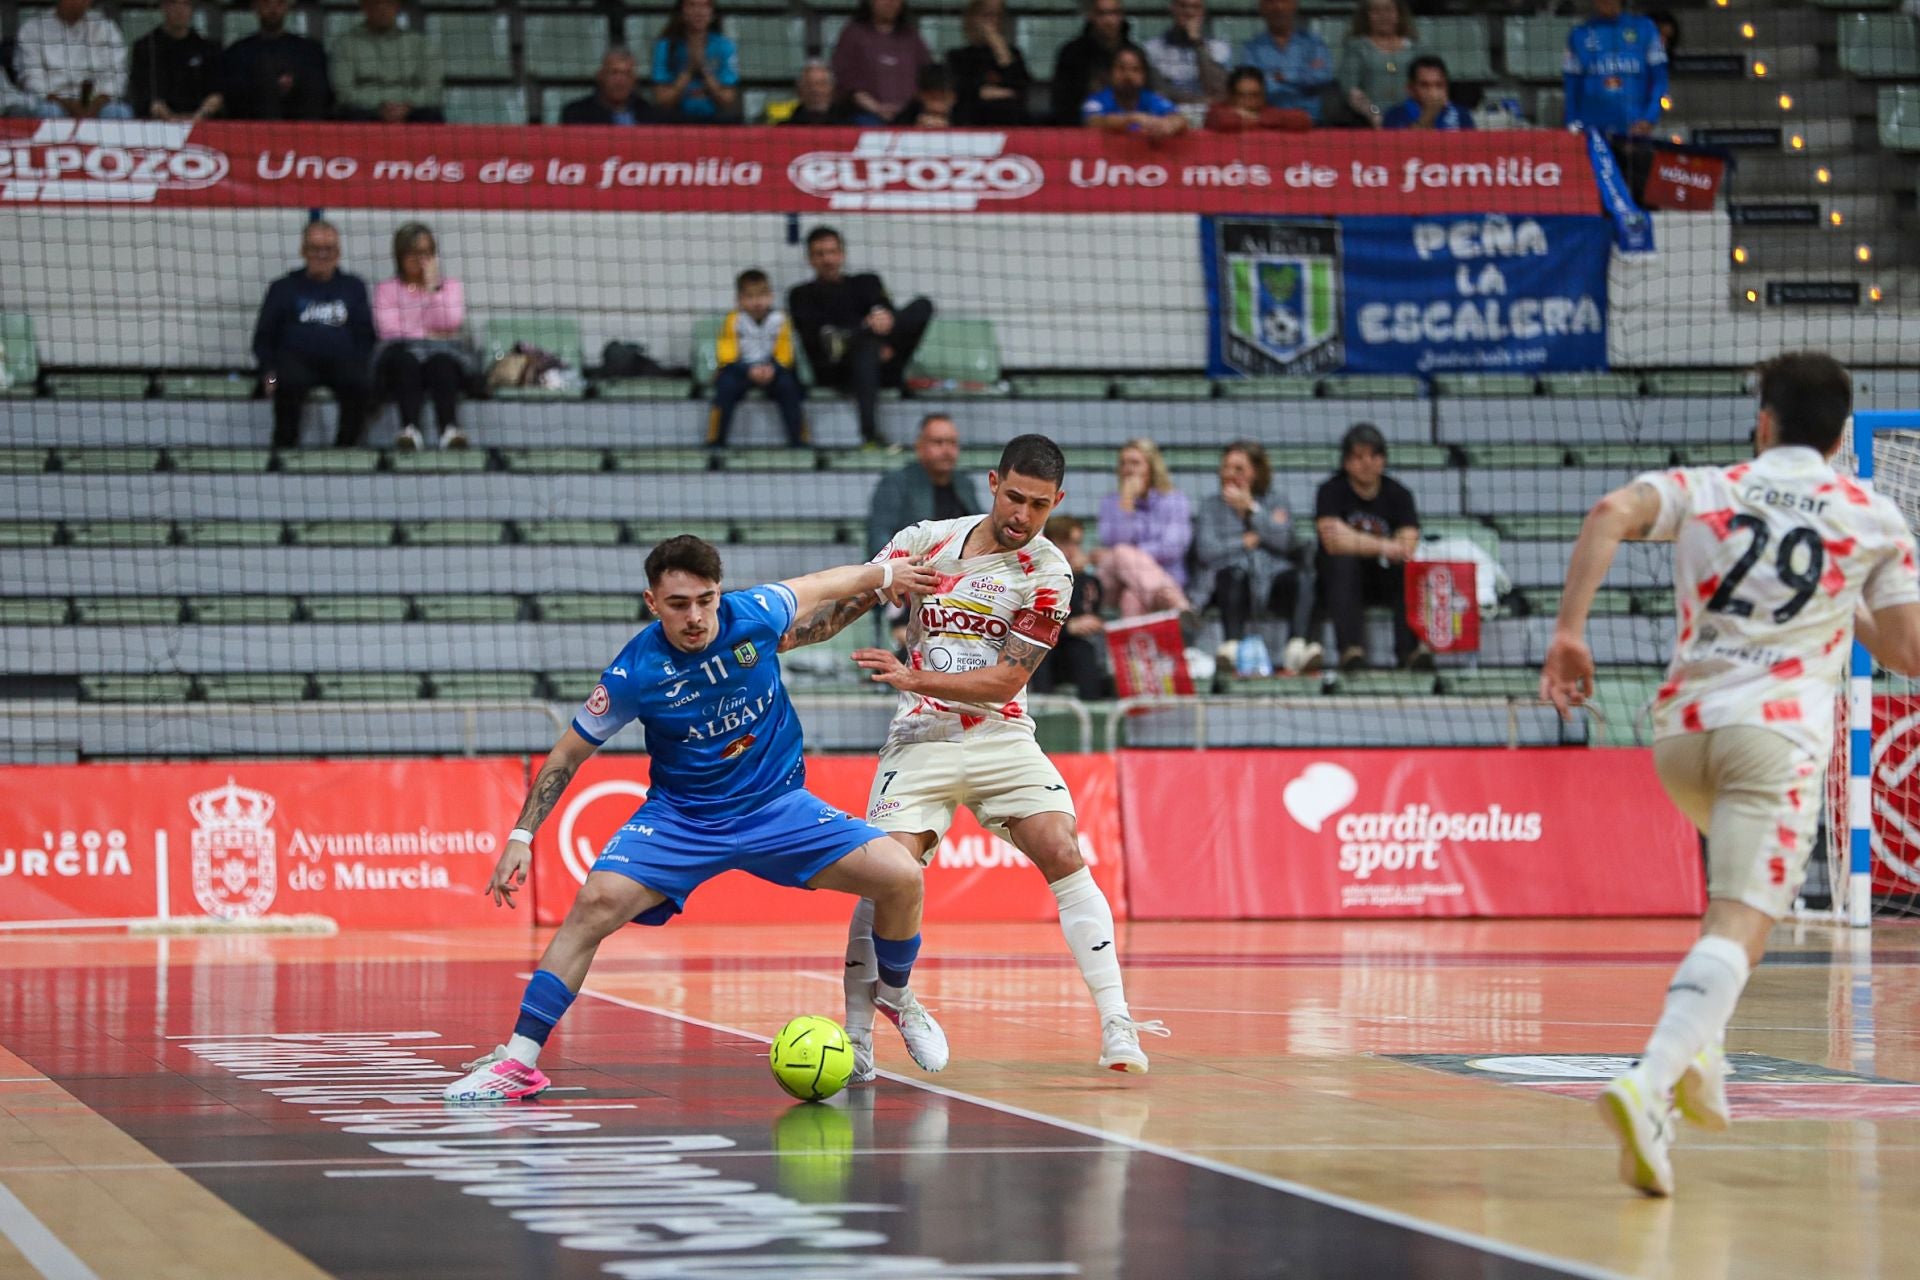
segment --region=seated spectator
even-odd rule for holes
[[[33,99],[33,114],[45,119],[133,119],[134,109],[125,99],[127,83],[127,53],[119,28],[106,18],[91,12],[92,0],[57,0],[56,7],[25,19],[19,30],[13,64],[21,89]]]
[[[775,119],[773,108],[769,110],[769,119],[780,124],[811,126],[836,126],[852,124],[856,115],[853,109],[838,96],[832,71],[823,60],[813,59],[804,64],[797,81],[798,100],[782,117]]]
[[[1411,492],[1385,473],[1387,455],[1385,439],[1375,425],[1358,422],[1344,434],[1341,444],[1341,467],[1318,489],[1314,511],[1317,537],[1315,618],[1331,619],[1342,672],[1367,667],[1363,611],[1366,605],[1384,606],[1393,612],[1396,662],[1413,668],[1432,667],[1432,655],[1418,648],[1407,618],[1404,596],[1404,565],[1419,544],[1418,513]]]
[[[1050,693],[1064,687],[1086,702],[1111,696],[1112,682],[1105,653],[1104,624],[1100,614],[1103,590],[1098,576],[1087,572],[1089,557],[1084,545],[1084,521],[1070,515],[1055,515],[1046,522],[1045,535],[1062,553],[1074,576],[1068,616],[1058,640],[1035,670],[1028,688],[1035,693]]]
[[[1225,639],[1218,656],[1224,670],[1234,668],[1238,647],[1253,616],[1266,616],[1287,621],[1290,635],[1285,666],[1294,671],[1317,669],[1322,653],[1319,645],[1293,641],[1303,630],[1294,619],[1301,600],[1295,534],[1286,508],[1267,501],[1273,475],[1264,447],[1245,439],[1231,443],[1222,451],[1219,467],[1220,491],[1201,500],[1194,516],[1195,606],[1218,609]]]
[[[1123,617],[1170,609],[1190,614],[1192,606],[1186,592],[1188,550],[1193,536],[1191,505],[1186,495],[1176,488],[1161,452],[1152,440],[1143,437],[1127,441],[1119,451],[1117,462],[1118,489],[1102,499],[1098,523],[1100,546],[1093,556],[1107,593]]]
[[[565,125],[630,125],[658,120],[658,114],[637,89],[637,64],[633,55],[624,48],[616,46],[607,50],[595,75],[595,92],[568,102],[562,108],[560,122]]]
[[[957,98],[951,74],[943,64],[934,63],[922,68],[918,74],[915,97],[893,122],[900,126],[931,129],[947,129],[953,127]]]
[[[1155,90],[1177,105],[1210,103],[1219,100],[1225,93],[1228,68],[1233,65],[1231,44],[1205,35],[1207,20],[1205,0],[1172,0],[1170,7],[1172,22],[1165,32],[1148,40],[1144,46]]]
[[[652,72],[655,106],[678,120],[689,123],[738,122],[740,109],[738,56],[735,41],[721,32],[721,22],[712,0],[678,0],[653,47]]]
[[[1265,94],[1265,76],[1256,68],[1243,66],[1232,72],[1228,81],[1227,99],[1210,108],[1205,122],[1209,131],[1230,132],[1265,130],[1304,132],[1313,128],[1312,120],[1303,111],[1282,109],[1267,105]]]
[[[397,275],[378,284],[373,295],[374,324],[380,344],[374,363],[376,388],[398,404],[402,425],[395,444],[401,451],[415,451],[425,444],[421,428],[425,400],[432,398],[441,449],[467,448],[468,439],[457,423],[459,397],[475,369],[473,353],[463,338],[464,298],[460,281],[442,277],[433,233],[422,223],[408,223],[397,229],[392,246]]]
[[[1259,9],[1267,31],[1248,40],[1239,60],[1260,70],[1266,78],[1266,95],[1269,105],[1306,112],[1315,125],[1322,122],[1324,91],[1335,81],[1333,57],[1324,41],[1310,31],[1297,29],[1298,0],[1261,0]]]
[[[273,445],[282,449],[298,444],[301,412],[307,395],[316,385],[330,388],[339,404],[336,446],[352,446],[361,439],[370,394],[369,359],[374,343],[374,324],[366,288],[359,278],[339,271],[339,234],[331,224],[317,219],[308,223],[301,239],[301,255],[307,266],[275,281],[266,293],[253,335],[252,349],[274,412]]]
[[[877,419],[878,393],[882,386],[900,387],[906,367],[934,314],[934,304],[921,297],[896,310],[880,277],[871,273],[844,275],[845,249],[838,231],[820,225],[810,232],[805,243],[815,278],[791,289],[788,311],[798,331],[819,385],[849,389],[857,401],[861,439],[866,446],[884,447]]]
[[[1083,108],[1087,99],[1104,87],[1113,56],[1121,47],[1130,44],[1130,25],[1125,15],[1122,0],[1088,0],[1085,10],[1086,21],[1080,34],[1060,48],[1049,85],[1053,123],[1063,126],[1082,123],[1084,117]]]
[[[1623,13],[1622,0],[1592,0],[1592,17],[1569,33],[1563,76],[1566,124],[1610,134],[1645,136],[1652,132],[1662,113],[1661,100],[1668,88],[1667,55],[1653,22],[1647,17]]]
[[[1411,62],[1417,55],[1415,21],[1406,0],[1360,0],[1338,65],[1337,79],[1348,106],[1363,123],[1375,128],[1382,127],[1384,113],[1399,97],[1410,75]]]
[[[318,42],[290,32],[285,28],[292,0],[254,0],[253,9],[259,24],[256,32],[229,45],[221,56],[216,75],[227,118],[254,120],[319,120],[330,116],[332,97],[327,54]]]
[[[1168,137],[1185,131],[1188,122],[1173,103],[1146,87],[1147,63],[1144,52],[1129,44],[1116,52],[1109,66],[1109,87],[1090,96],[1082,106],[1083,119],[1088,126],[1102,131],[1137,132],[1149,137]]]
[[[422,35],[398,28],[399,0],[360,0],[363,22],[344,31],[334,42],[331,52],[333,84],[339,115],[342,119],[394,123],[443,123],[443,57],[437,45]]]
[[[804,388],[796,371],[797,354],[792,323],[785,313],[775,308],[771,282],[764,271],[753,269],[742,272],[736,280],[736,308],[726,315],[716,341],[717,369],[707,442],[713,448],[725,448],[735,409],[751,390],[761,389],[777,404],[789,444],[797,447],[807,444],[807,428],[803,415]]]
[[[946,61],[958,98],[955,121],[966,126],[1007,127],[1028,124],[1026,98],[1032,80],[1020,50],[1012,43],[1004,0],[970,0],[963,11],[964,46],[947,52]]]
[[[194,121],[219,114],[222,103],[214,83],[220,47],[192,27],[194,0],[165,0],[161,6],[162,24],[135,43],[130,54],[130,101],[134,109],[153,119],[167,121]]]
[[[861,0],[837,40],[830,64],[838,88],[854,109],[856,124],[891,124],[915,97],[919,70],[934,60],[916,28],[915,19],[902,0]]]
[[[867,556],[877,555],[898,530],[923,521],[956,519],[985,511],[972,478],[958,470],[961,447],[956,421],[945,413],[931,413],[923,417],[916,440],[914,459],[882,477],[871,496],[867,527]]]
[[[1450,101],[1450,82],[1444,60],[1433,54],[1414,59],[1407,87],[1408,98],[1384,114],[1381,125],[1388,129],[1470,130],[1475,128],[1471,114]]]

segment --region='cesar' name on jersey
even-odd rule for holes
[[[1816,515],[1823,513],[1828,503],[1826,499],[1791,490],[1777,489],[1758,484],[1751,484],[1740,491],[1741,500],[1754,505]]]

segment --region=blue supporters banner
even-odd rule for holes
[[[1607,360],[1607,268],[1614,236],[1606,218],[1587,216],[1454,216],[1437,218],[1355,218],[1314,220],[1220,216],[1201,219],[1204,269],[1209,301],[1209,373],[1214,377],[1314,375],[1331,372],[1409,374],[1602,370]]]

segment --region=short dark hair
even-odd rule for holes
[[[1079,536],[1084,531],[1085,523],[1080,517],[1067,514],[1055,514],[1048,519],[1044,528],[1044,535],[1051,541],[1057,544]]]
[[[1130,41],[1123,40],[1114,50],[1109,59],[1109,67],[1124,54],[1130,54],[1134,56],[1141,62],[1143,69],[1149,69],[1151,65],[1143,47]]]
[[[1014,437],[1004,447],[997,470],[1002,480],[1013,472],[1054,485],[1057,490],[1064,477],[1066,463],[1063,452],[1055,442],[1043,435],[1030,433]]]
[[[831,238],[843,244],[844,240],[840,233],[834,228],[824,225],[817,225],[809,231],[805,242],[806,248],[810,251],[816,242],[824,239]]]
[[[1774,415],[1778,443],[1809,446],[1825,454],[1840,440],[1852,411],[1851,379],[1845,368],[1827,353],[1809,351],[1782,354],[1758,366],[1760,406]]]
[[[1343,435],[1340,444],[1340,457],[1343,462],[1357,451],[1364,450],[1378,453],[1384,458],[1387,454],[1387,445],[1384,436],[1377,426],[1369,422],[1359,422],[1352,425]]]
[[[947,92],[954,90],[954,82],[952,74],[944,63],[932,62],[921,67],[916,75],[916,90],[920,92]]]
[[[736,292],[743,292],[750,287],[759,286],[770,286],[770,279],[765,271],[757,268],[750,268],[739,273],[736,279]]]
[[[722,578],[722,562],[718,549],[697,536],[683,534],[672,537],[655,546],[646,558],[645,571],[650,589],[656,587],[667,571],[679,570],[718,584]]]
[[[1251,79],[1259,83],[1264,93],[1265,83],[1265,76],[1263,72],[1250,65],[1244,65],[1234,69],[1230,74],[1226,87],[1230,96],[1244,80]]]
[[[1450,82],[1450,74],[1444,59],[1437,55],[1427,54],[1415,58],[1409,66],[1408,83],[1412,84],[1417,80],[1422,70],[1437,70]]]

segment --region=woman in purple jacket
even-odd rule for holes
[[[1123,617],[1165,610],[1185,612],[1192,610],[1185,588],[1187,576],[1186,558],[1192,537],[1192,512],[1188,498],[1176,488],[1161,452],[1151,440],[1143,437],[1128,441],[1120,449],[1117,466],[1118,490],[1102,499],[1099,520],[1100,547],[1094,557],[1105,589],[1116,601]]]

